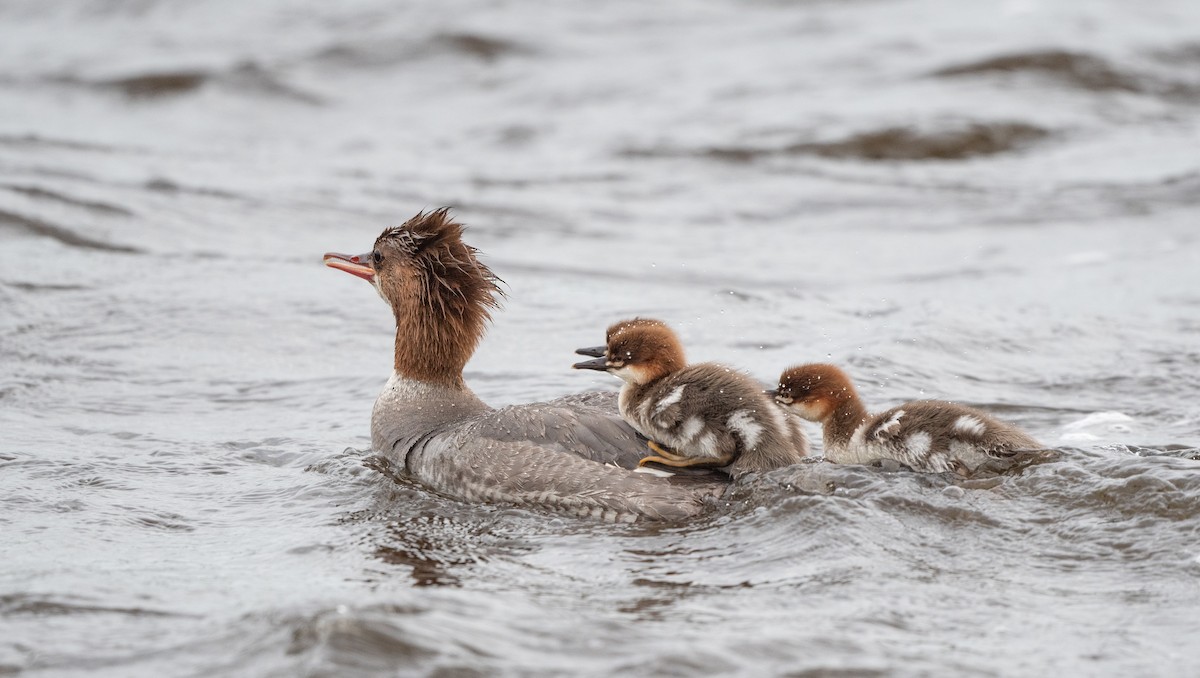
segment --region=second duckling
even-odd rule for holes
[[[919,472],[955,472],[966,477],[981,469],[1002,471],[1020,463],[1046,459],[1054,454],[1037,441],[1012,425],[999,421],[980,411],[950,402],[934,401],[913,401],[876,415],[869,415],[848,376],[837,366],[825,364],[808,364],[789,368],[781,374],[775,400],[807,420],[821,423],[823,427],[824,455],[827,461],[846,464],[867,464],[886,459],[897,461]]]
[[[643,459],[642,463],[654,462],[673,467],[704,466],[722,467],[733,476],[755,471],[764,471],[797,463],[808,453],[808,443],[797,419],[778,407],[753,379],[728,367],[716,363],[687,364],[681,343],[675,333],[661,321],[637,317],[608,327],[604,357],[575,364],[574,368],[607,371],[625,381],[619,396],[619,411],[628,423],[651,441],[649,445],[657,454]]]

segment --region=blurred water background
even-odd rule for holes
[[[1200,79],[1200,4],[1190,0],[1121,1],[775,0],[340,2],[114,0],[85,2],[4,1],[0,9],[0,676],[761,675],[824,676],[1198,675],[1200,666]],[[825,359],[847,366],[873,410],[924,396],[982,406],[1063,450],[1062,459],[985,485],[961,487],[945,477],[826,467],[820,483],[792,468],[743,484],[715,514],[690,525],[612,526],[446,500],[366,470],[369,407],[390,372],[392,316],[366,284],[319,265],[324,250],[365,251],[382,228],[439,205],[451,205],[510,295],[466,375],[475,392],[496,406],[617,384],[568,370],[574,347],[597,344],[609,321],[640,312],[678,326],[692,359],[730,362],[769,382],[788,364]]]

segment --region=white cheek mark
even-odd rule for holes
[[[918,431],[908,437],[906,443],[906,447],[910,455],[914,457],[920,458],[929,454],[932,442],[932,437],[928,432],[922,431]]]
[[[641,377],[643,372],[632,366],[627,365],[616,369],[610,370],[610,373],[618,377],[627,383],[632,384],[638,384],[642,383]]]
[[[791,406],[796,413],[805,420],[816,422],[824,421],[824,408],[817,402],[802,402]]]
[[[673,389],[671,393],[659,401],[654,410],[655,415],[660,414],[668,407],[679,402],[682,398],[683,393],[687,385],[683,384]]]
[[[893,415],[891,419],[877,429],[874,437],[877,439],[881,439],[893,430],[899,427],[901,418],[905,415],[905,410],[898,410]]]
[[[764,428],[757,422],[753,418],[752,414],[746,410],[738,410],[728,417],[727,426],[741,438],[747,449],[752,449],[756,447]]]
[[[955,422],[953,427],[955,431],[968,435],[980,437],[986,432],[986,425],[981,420],[974,416],[970,415],[961,415]]]

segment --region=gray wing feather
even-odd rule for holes
[[[482,416],[465,429],[461,438],[465,443],[472,436],[507,444],[528,443],[603,464],[610,464],[629,469],[637,468],[638,462],[647,452],[645,442],[616,412],[616,393],[592,392],[565,397],[550,402],[505,407]]]
[[[413,450],[408,457],[408,472],[425,484],[453,497],[471,502],[486,501],[532,506],[582,517],[591,517],[611,521],[631,522],[638,519],[679,520],[695,516],[705,509],[704,499],[724,489],[719,485],[678,486],[653,477],[612,467],[525,441],[498,443],[493,440],[463,436],[435,436]]]

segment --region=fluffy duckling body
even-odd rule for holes
[[[775,400],[805,419],[821,423],[823,427],[824,456],[828,461],[844,464],[867,464],[886,459],[897,461],[917,471],[930,472],[955,472],[967,476],[984,467],[990,470],[1002,470],[1016,463],[1045,455],[1049,451],[1037,441],[1012,425],[999,421],[980,411],[954,403],[928,400],[910,402],[875,415],[868,414],[847,374],[833,365],[809,364],[786,369],[781,375]]]
[[[576,368],[608,371],[624,381],[618,400],[618,411],[633,428],[650,440],[657,455],[642,459],[675,467],[702,466],[722,467],[732,475],[768,470],[797,463],[808,453],[807,441],[797,420],[773,404],[757,382],[740,372],[715,363],[687,365],[682,347],[674,332],[660,321],[641,318],[617,323],[608,329],[605,357],[577,364]]]

